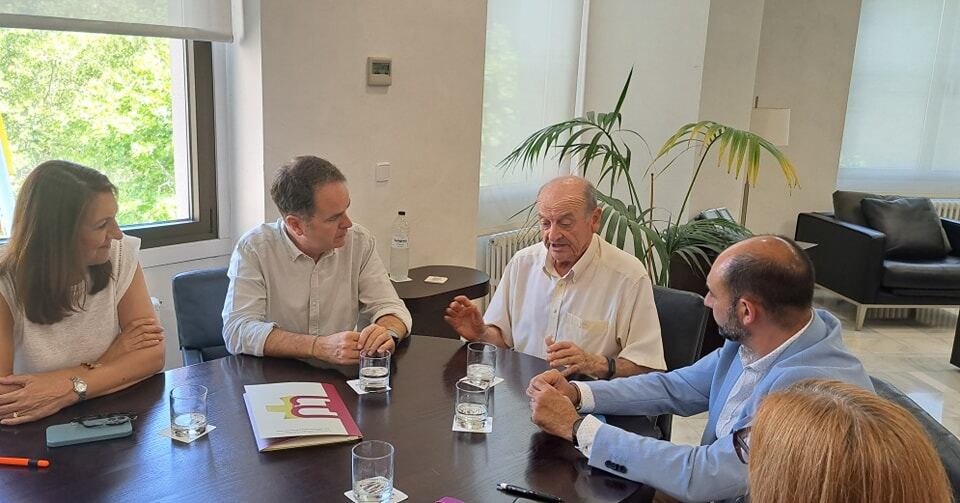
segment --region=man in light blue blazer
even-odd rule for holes
[[[860,362],[844,347],[840,322],[830,313],[812,308],[814,282],[813,267],[805,253],[791,239],[774,236],[758,236],[731,246],[717,258],[708,276],[705,304],[710,307],[725,339],[724,346],[689,367],[666,373],[646,374],[608,381],[568,383],[555,369],[534,377],[529,386],[533,421],[545,432],[571,440],[589,459],[590,465],[651,486],[685,502],[733,499],[747,493],[747,466],[738,458],[733,437],[751,424],[757,405],[767,393],[811,377],[840,380],[874,390]],[[623,415],[655,415],[668,413],[689,416],[709,410],[709,419],[699,447],[686,446],[636,435],[606,424],[591,413]]]

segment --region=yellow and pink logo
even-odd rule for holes
[[[330,409],[328,405],[331,401],[329,397],[312,395],[281,396],[282,405],[267,405],[265,409],[269,412],[284,413],[284,419],[305,418],[337,418],[338,414]]]

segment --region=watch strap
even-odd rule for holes
[[[572,439],[574,447],[579,447],[579,443],[577,437],[578,431],[585,417],[580,417],[573,423],[572,432]]]
[[[608,372],[608,379],[612,379],[616,373],[616,358],[607,356]]]

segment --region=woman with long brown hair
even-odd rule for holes
[[[152,307],[139,260],[139,239],[122,234],[117,223],[116,189],[104,175],[95,170],[65,161],[47,161],[37,166],[26,179],[18,195],[11,236],[0,257],[0,425],[14,425],[43,418],[79,401],[123,389],[160,371],[164,365],[163,333]]]
[[[761,403],[749,434],[749,447],[735,435],[739,450],[748,450],[750,501],[754,503],[785,502],[808,503],[896,503],[910,501],[930,503],[948,503],[952,501],[952,493],[944,468],[925,431],[910,413],[901,407],[859,387],[837,381],[806,380],[769,395]]]

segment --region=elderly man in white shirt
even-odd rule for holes
[[[374,238],[370,232],[351,221],[346,212],[351,202],[344,175],[328,161],[312,156],[299,156],[280,168],[271,188],[271,196],[283,216],[275,222],[261,225],[242,236],[232,255],[228,273],[230,281],[223,311],[223,336],[229,352],[263,356],[316,359],[336,364],[352,364],[358,362],[361,350],[394,350],[396,341],[408,335],[412,323],[410,314],[398,297],[376,252]],[[373,320],[358,333],[358,322]]]
[[[512,258],[484,316],[466,297],[457,296],[447,309],[446,321],[466,340],[488,342],[546,359],[553,368],[563,369],[563,375],[581,374],[606,379],[666,369],[658,318],[653,299],[652,283],[642,263],[635,257],[605,242],[596,233],[600,225],[601,210],[597,207],[596,189],[583,177],[567,176],[554,179],[541,188],[536,202],[543,243],[524,248]]]

